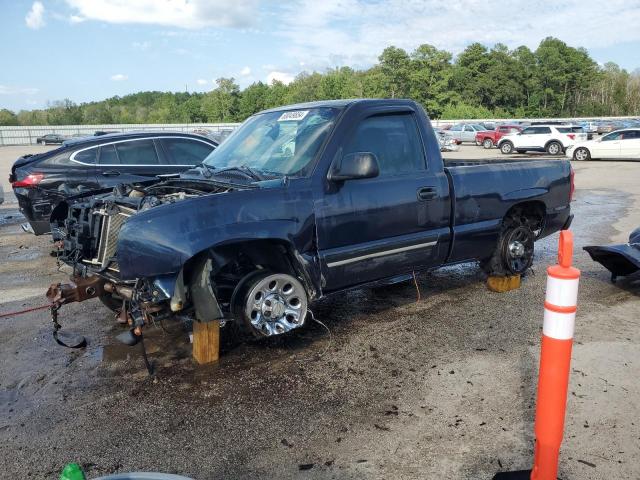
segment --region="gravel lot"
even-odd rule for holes
[[[149,470],[183,474],[199,480],[224,478],[457,479],[490,478],[497,470],[528,468],[532,461],[534,405],[546,266],[555,261],[557,234],[536,244],[536,260],[521,289],[504,294],[491,293],[485,287],[483,274],[474,263],[419,275],[420,302],[413,283],[380,289],[358,289],[315,305],[314,315],[329,327],[331,336],[318,324],[287,338],[227,346],[217,366],[198,367],[192,363],[185,333],[171,325],[169,333],[149,328],[149,349],[158,374],[149,379],[137,350],[116,345],[114,337],[119,331],[109,312],[96,301],[66,306],[61,313],[62,326],[88,336],[89,346],[79,352],[55,345],[45,311],[0,320],[0,476],[7,478],[56,478],[65,463],[77,460],[92,477],[114,472]],[[629,231],[640,224],[640,162],[592,162],[575,165],[577,194],[574,204],[575,261],[582,274],[564,443],[559,471],[562,479],[640,478],[640,278],[627,278],[612,286],[607,272],[580,249],[584,245],[626,241]],[[49,239],[22,233],[15,199],[10,194],[0,209],[0,313],[44,304],[47,285],[66,278],[49,255]],[[18,154],[48,147],[4,147],[0,149],[0,178],[7,193],[11,192],[5,177]],[[448,157],[477,158],[501,155],[471,145]]]

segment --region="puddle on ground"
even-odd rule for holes
[[[39,250],[25,248],[25,249],[16,250],[12,251],[8,254],[9,260],[15,261],[24,260],[34,260],[42,256],[42,254]]]
[[[17,210],[9,210],[8,212],[0,214],[0,226],[6,225],[10,225],[20,223],[22,223],[26,221],[25,217]]]

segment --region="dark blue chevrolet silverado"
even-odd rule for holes
[[[137,330],[155,318],[172,317],[229,322],[259,337],[281,334],[304,325],[310,302],[354,286],[405,279],[410,273],[456,263],[478,261],[487,272],[496,275],[521,274],[532,265],[535,240],[568,227],[571,221],[570,204],[573,191],[573,173],[568,160],[461,161],[444,163],[430,122],[420,105],[408,100],[336,100],[294,105],[265,111],[252,116],[199,166],[178,176],[138,184],[120,185],[107,194],[74,197],[54,212],[52,228],[61,250],[60,257],[74,268],[74,296],[63,290],[58,296],[74,300],[98,297]]]

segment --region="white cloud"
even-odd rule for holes
[[[84,22],[86,19],[83,17],[76,15],[70,15],[68,20],[69,20],[70,23],[75,24]]]
[[[245,0],[240,2],[233,0],[135,0],[65,0],[76,11],[76,15],[83,18],[111,23],[136,23],[153,24],[192,29],[207,27],[223,27],[242,28],[250,26],[254,22],[258,5],[258,0]]]
[[[283,4],[280,25],[275,33],[288,39],[288,51],[291,63],[305,62],[308,69],[320,69],[341,65],[368,66],[375,62],[384,48],[392,44],[410,51],[424,42],[457,53],[474,41],[490,45],[501,42],[512,48],[523,44],[535,49],[540,41],[548,36],[555,36],[573,46],[600,48],[627,42],[640,41],[640,2],[636,0],[610,0],[604,10],[601,2],[586,2],[582,0],[560,0],[551,4],[543,0],[521,0],[510,2],[491,0],[459,2],[443,2],[439,0],[391,0],[372,2],[365,0],[299,0]]]
[[[128,76],[124,74],[118,73],[120,74],[115,74],[110,77],[111,80],[114,81],[123,81],[128,79]]]
[[[251,69],[249,66],[245,66],[240,72],[240,75],[243,76],[249,76],[251,73]]]
[[[140,42],[136,42],[131,43],[133,48],[138,50],[145,51],[149,49],[151,45],[151,43],[147,41]]]
[[[25,22],[27,26],[32,29],[37,29],[41,28],[45,25],[44,16],[45,9],[43,4],[39,1],[35,1],[32,5],[30,10],[25,17]]]
[[[273,71],[268,74],[266,78],[267,84],[271,84],[275,81],[279,81],[285,84],[289,84],[294,80],[295,76],[291,74],[284,72],[277,71]]]
[[[196,81],[198,85],[207,85],[208,83],[209,82],[205,79],[197,79]]]
[[[0,95],[33,95],[39,92],[39,89],[31,87],[13,87],[4,85],[0,85]]]

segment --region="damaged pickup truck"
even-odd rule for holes
[[[73,284],[57,289],[62,302],[98,297],[128,323],[137,335],[148,322],[168,317],[190,320],[231,322],[257,337],[279,335],[303,326],[311,303],[322,297],[356,286],[407,279],[414,272],[462,262],[478,261],[492,275],[524,274],[533,261],[534,241],[566,227],[571,223],[570,204],[573,193],[573,173],[568,160],[443,161],[431,123],[422,108],[410,100],[341,100],[301,104],[264,111],[251,117],[199,166],[172,178],[159,179],[143,185],[119,185],[111,193],[69,200],[54,212],[52,229],[61,249],[59,258],[73,267]]]

